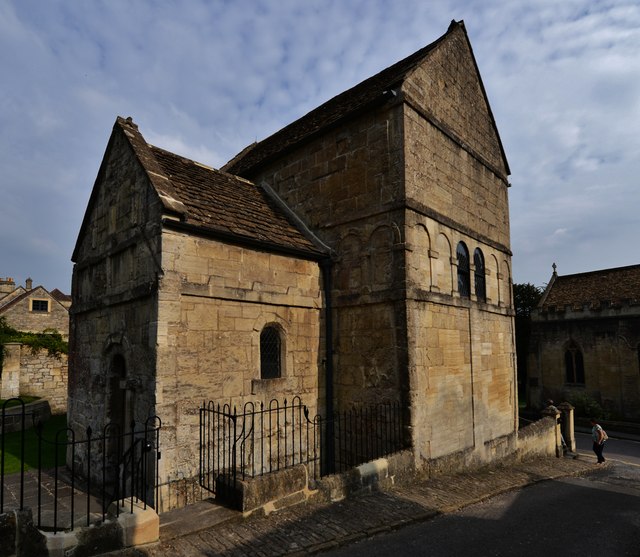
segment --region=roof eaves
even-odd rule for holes
[[[163,218],[163,225],[169,228],[183,232],[199,235],[204,237],[213,238],[227,242],[231,244],[249,247],[253,249],[292,256],[307,260],[318,261],[325,259],[327,255],[323,250],[308,248],[308,249],[289,246],[271,241],[250,236],[243,235],[235,232],[228,232],[182,221],[178,221],[168,218]]]

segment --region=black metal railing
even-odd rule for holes
[[[109,505],[114,502],[116,515],[128,509],[133,512],[135,503],[155,507],[158,497],[158,472],[160,419],[154,416],[139,425],[133,422],[125,429],[115,424],[108,424],[97,437],[91,427],[86,427],[81,438],[72,428],[59,429],[49,439],[44,436],[42,422],[27,423],[24,403],[18,399],[10,399],[2,405],[0,431],[0,514],[10,509],[22,509],[29,506],[35,514],[37,528],[55,532],[72,529],[80,524],[89,526],[93,519],[105,520]],[[19,471],[11,474],[6,472],[6,409],[12,400],[21,406],[21,428],[12,434],[17,438],[19,457]],[[25,461],[25,449],[28,431],[32,426],[34,430],[37,444],[35,466],[28,470]],[[53,459],[44,460],[44,456],[54,454]]]
[[[334,413],[332,420],[318,419],[324,433],[322,437],[328,443],[333,434],[333,465],[329,464],[322,469],[328,473],[337,473],[345,471],[366,462],[389,455],[402,450],[405,446],[403,439],[403,417],[400,404],[396,402],[388,402],[369,406],[350,409]]]
[[[267,404],[248,402],[240,412],[226,404],[204,403],[200,410],[200,485],[207,490],[224,498],[234,492],[237,480],[261,475],[305,463],[314,471],[319,466],[319,445],[317,421],[310,418],[308,410],[301,402],[300,397],[294,397],[291,403],[272,400]]]
[[[204,403],[200,410],[200,486],[224,500],[235,495],[237,480],[258,476],[301,464],[306,464],[312,479],[336,472],[341,472],[363,463],[402,450],[405,446],[403,440],[403,416],[399,403],[386,403],[336,412],[330,418],[311,417],[308,409],[297,395],[290,403],[271,400],[268,404],[247,402],[240,411],[225,404]]]

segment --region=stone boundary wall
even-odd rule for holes
[[[526,426],[518,431],[518,444],[517,457],[522,460],[542,456],[560,456],[557,449],[559,444],[561,446],[559,426],[554,418],[548,416]]]
[[[44,348],[34,354],[29,346],[9,342],[5,347],[6,351],[2,374],[0,378],[0,397],[5,399],[25,395],[35,396],[48,399],[52,414],[65,414],[67,409],[68,357],[64,353],[58,357],[50,356]]]
[[[25,429],[31,428],[34,423],[40,422],[45,423],[51,416],[51,412],[48,400],[39,400],[25,405],[24,409],[25,419]],[[4,427],[4,433],[20,431],[22,428],[22,405],[5,408],[4,420],[5,420],[4,426],[0,411],[0,428]]]
[[[471,449],[430,461],[428,466],[416,469],[414,451],[409,449],[368,462],[342,473],[332,474],[313,481],[304,464],[267,475],[237,481],[235,492],[236,508],[246,515],[256,512],[268,513],[287,506],[298,504],[312,497],[318,497],[326,501],[338,501],[358,492],[389,488],[396,482],[418,476],[434,477],[443,474],[463,473],[466,469],[549,456],[562,457],[562,448],[558,420],[551,417],[545,417],[519,430],[517,435],[508,435],[490,442],[486,448],[494,457],[488,462],[478,459]],[[166,501],[164,511],[196,502],[211,495],[197,485],[197,477],[170,483],[175,501]]]
[[[73,555],[87,557],[147,544],[157,542],[159,538],[159,516],[150,506],[145,508],[140,504],[134,503],[133,513],[127,510],[129,503],[128,499],[117,515],[114,502],[109,508],[107,521],[54,534],[51,532],[38,530],[34,522],[32,509],[10,511],[0,515],[0,557],[65,557]]]

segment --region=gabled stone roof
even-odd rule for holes
[[[562,309],[567,306],[581,308],[586,305],[590,307],[599,307],[607,303],[613,306],[640,303],[640,265],[629,266],[561,276],[554,273],[547,289],[539,305],[540,309],[547,309],[551,307]]]
[[[226,233],[245,238],[250,238],[302,250],[318,251],[311,241],[301,233],[263,189],[248,181],[197,163],[159,148],[150,146],[151,150],[165,173],[186,210],[186,222],[207,229]]]
[[[222,167],[223,170],[239,176],[247,176],[255,168],[272,160],[290,148],[327,130],[344,120],[394,96],[392,90],[399,86],[416,67],[456,28],[461,28],[466,35],[466,30],[462,21],[458,22],[453,20],[445,34],[430,44],[326,102],[317,108],[258,143],[253,143],[244,149]],[[499,144],[507,170],[508,166],[502,145]],[[499,143],[499,136],[496,131]]]
[[[290,249],[317,255],[324,253],[303,231],[296,227],[293,220],[264,189],[246,180],[212,168],[146,143],[138,129],[131,119],[118,118],[114,127],[122,129],[165,207],[166,213],[178,216],[181,223],[197,228],[205,232],[223,234],[227,239],[232,238],[261,242],[267,247]]]
[[[10,292],[5,294],[4,296],[0,298],[0,308],[4,306],[23,293],[26,292],[25,287],[19,286]]]
[[[0,306],[0,315],[8,312],[22,301],[31,297],[36,296],[40,298],[46,297],[60,303],[62,302],[42,286],[36,286],[30,290],[16,289],[16,291],[20,290],[22,291],[4,304]],[[56,290],[62,294],[57,288]],[[68,296],[69,300],[72,297]]]

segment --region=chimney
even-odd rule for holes
[[[11,277],[4,278],[0,277],[0,294],[7,294],[12,292],[15,288],[15,283]],[[0,296],[0,298],[3,297],[5,296]]]
[[[27,291],[31,291],[32,289],[32,282],[33,282],[31,278],[27,278],[25,282],[25,286]]]

